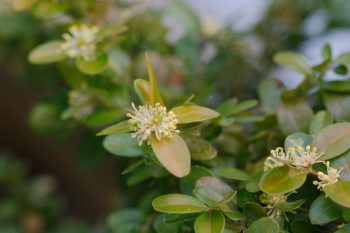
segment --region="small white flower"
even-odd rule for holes
[[[289,147],[287,153],[289,157],[292,161],[292,165],[297,168],[301,170],[307,170],[311,168],[314,164],[320,162],[316,160],[323,155],[316,152],[316,147],[312,147],[309,145],[305,148],[301,146],[297,146]]]
[[[86,61],[90,61],[94,59],[96,55],[97,34],[99,30],[97,26],[92,26],[90,27],[86,25],[72,25],[69,29],[70,34],[68,33],[63,34],[63,39],[66,41],[61,45],[61,49],[65,51],[65,52],[69,57],[74,58],[82,57]]]
[[[126,114],[130,118],[128,121],[133,127],[134,133],[131,134],[132,137],[136,137],[140,145],[145,141],[150,145],[150,139],[153,133],[155,135],[156,139],[160,141],[164,138],[169,138],[173,136],[173,134],[178,134],[180,131],[175,128],[178,122],[177,117],[173,111],[167,112],[166,106],[163,106],[158,103],[154,106],[148,104],[139,106],[136,108],[132,102],[133,112]]]
[[[339,181],[341,169],[338,169],[340,170],[331,167],[329,163],[329,161],[327,161],[326,164],[327,170],[327,174],[325,174],[322,172],[317,172],[318,178],[321,181],[314,181],[313,184],[319,186],[316,188],[321,189],[326,186],[329,185],[337,183]]]
[[[264,168],[265,171],[275,167],[278,167],[286,165],[291,163],[291,161],[287,153],[286,155],[282,147],[279,147],[274,150],[271,150],[271,155],[265,159]]]

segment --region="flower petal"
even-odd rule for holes
[[[171,109],[177,116],[180,124],[185,123],[197,122],[212,119],[217,117],[221,114],[211,109],[204,107],[193,105],[182,105]]]
[[[184,141],[179,135],[175,134],[172,138],[163,139],[159,141],[154,137],[151,138],[151,142],[152,148],[157,158],[162,165],[171,173],[175,176],[179,177],[183,177],[188,175],[190,171],[191,165],[191,161],[189,149]]]

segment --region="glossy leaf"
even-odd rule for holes
[[[313,144],[317,149],[319,153],[325,153],[319,160],[327,160],[335,157],[341,154],[350,149],[350,123],[346,122],[338,123],[326,127],[322,129],[317,133],[316,133],[314,137]]]
[[[265,233],[278,233],[280,232],[280,228],[278,223],[277,221],[270,217],[264,217],[257,220],[250,225],[247,230],[247,233],[261,233],[262,231]]]
[[[284,147],[287,152],[288,147],[299,146],[305,147],[311,144],[313,139],[312,136],[309,135],[304,133],[292,133],[294,134],[290,134],[285,140]]]
[[[273,58],[274,62],[280,65],[288,68],[303,74],[306,75],[310,75],[312,71],[311,67],[308,61],[305,57],[300,54],[294,52],[290,52],[286,51],[287,52],[281,52],[276,54]]]
[[[333,123],[333,118],[330,112],[326,111],[320,111],[316,113],[311,120],[309,130],[310,134],[314,135],[315,134],[323,128]]]
[[[221,213],[217,211],[212,211],[210,212],[204,213],[198,217],[197,217],[195,221],[194,226],[195,233],[223,233],[225,226],[225,219],[222,213]]]
[[[254,202],[246,202],[243,207],[243,210],[246,217],[246,220],[247,224],[250,224],[258,219],[268,216],[264,208],[258,204]]]
[[[204,167],[202,166],[196,165],[191,168],[191,171],[189,175],[180,179],[180,187],[182,192],[188,194],[192,194],[194,187],[195,189],[195,184],[198,179],[205,176],[213,176],[213,174],[211,171]]]
[[[125,133],[130,131],[130,126],[128,122],[129,121],[123,121],[116,124],[106,128],[98,133],[97,132],[97,136],[107,135],[121,133]]]
[[[324,93],[323,96],[324,102],[327,109],[332,115],[336,120],[350,120],[350,95],[348,94]]]
[[[303,205],[305,203],[305,199],[301,199],[303,200],[298,200],[290,202],[283,202],[277,205],[277,208],[280,210],[284,212],[292,211],[297,209]]]
[[[179,122],[179,124],[197,122],[203,121],[215,118],[219,116],[219,113],[211,109],[204,107],[193,105],[183,105],[170,109],[177,115]]]
[[[193,160],[200,160],[198,161],[206,160],[210,160],[216,157],[217,156],[217,152],[215,148],[207,141],[203,139],[200,137],[184,137],[184,139],[189,148],[190,153]]]
[[[281,102],[277,110],[277,116],[279,124],[284,134],[287,135],[297,132],[305,132],[309,129],[309,124],[313,114],[312,110],[309,105],[307,105],[302,99],[297,101]]]
[[[179,177],[183,177],[188,175],[190,171],[191,167],[191,159],[189,149],[184,141],[179,135],[175,134],[172,138],[163,139],[159,141],[154,137],[152,137],[151,142],[152,148],[157,158],[162,165],[171,173],[175,176]]]
[[[325,197],[325,195],[321,195],[316,199],[314,200],[310,208],[309,215],[311,223],[317,225],[323,225],[331,222],[341,217],[342,216],[342,212],[339,206],[338,206],[328,198]]]
[[[36,64],[47,64],[57,62],[62,60],[66,58],[66,56],[61,48],[63,41],[56,40],[58,41],[51,41],[38,46],[38,47],[34,48],[29,54],[28,58],[31,63]]]
[[[303,185],[306,179],[307,174],[300,171],[294,168],[283,166],[285,167],[279,167],[273,168],[264,173],[260,181],[259,185],[261,190],[269,194],[283,194],[297,189]]]
[[[236,180],[245,181],[249,181],[253,179],[254,178],[245,172],[239,169],[235,168],[223,168],[219,171],[219,175],[225,178]]]
[[[323,188],[324,192],[325,192],[327,197],[329,197],[333,201],[338,204],[344,207],[349,208],[350,208],[350,182],[346,181],[340,181],[332,185],[328,185]]]
[[[160,93],[159,94],[157,83],[155,76],[155,75],[150,59],[147,53],[145,55],[147,64],[147,68],[148,72],[150,85],[151,89],[152,97],[152,104],[161,103],[159,104],[164,105],[164,103]]]
[[[340,180],[347,181],[349,181],[350,183],[350,150],[348,151],[336,158],[331,161],[331,167],[338,169],[341,169],[342,171],[340,174]]]
[[[189,213],[193,213],[204,212],[208,210],[207,206],[197,199],[191,196],[180,194],[167,194],[169,195],[165,195],[158,197],[152,201],[152,205],[154,209],[160,212],[169,213],[182,214]]]
[[[122,134],[117,134],[109,135],[104,139],[103,144],[104,148],[111,153],[115,155],[130,157],[137,157],[143,155],[144,153],[139,145],[137,140],[136,139],[131,137],[130,134],[126,133],[120,133]]]
[[[237,221],[242,220],[246,217],[245,216],[243,213],[237,212],[224,212],[224,215],[230,219],[234,221]]]
[[[177,223],[169,223],[165,222],[166,215],[165,214],[161,214],[160,216],[159,214],[154,222],[153,226],[155,230],[159,233],[170,233],[179,232],[180,228],[181,228],[181,224]]]
[[[134,87],[137,94],[139,98],[143,104],[152,104],[152,95],[150,83],[148,81],[141,79],[136,79],[134,82]]]
[[[87,61],[82,58],[78,58],[76,59],[76,63],[77,67],[82,73],[92,75],[98,74],[102,72],[107,68],[108,64],[108,56],[105,54],[101,54],[93,60],[89,61]]]

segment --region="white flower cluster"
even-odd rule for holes
[[[96,26],[92,26],[90,27],[86,25],[72,25],[69,29],[70,34],[68,33],[63,34],[64,43],[61,46],[61,48],[69,57],[74,58],[82,57],[86,61],[90,61],[96,58],[96,52],[97,34],[100,29]]]
[[[331,167],[329,163],[329,161],[328,160],[325,164],[327,169],[327,174],[325,174],[322,172],[321,171],[317,172],[318,179],[321,181],[313,181],[313,184],[319,186],[316,188],[321,189],[327,185],[329,185],[334,184],[338,182],[340,177],[340,173],[342,170],[343,169],[338,169],[340,170]]]
[[[131,135],[132,137],[136,137],[140,145],[145,141],[150,145],[150,139],[153,133],[158,141],[164,138],[169,138],[173,136],[173,134],[178,134],[180,131],[176,129],[176,127],[178,120],[175,113],[171,111],[168,113],[166,107],[161,105],[158,103],[154,106],[148,104],[139,106],[136,108],[132,102],[133,112],[126,114],[130,118],[128,121],[133,127],[133,131],[134,131]]]
[[[266,158],[264,165],[264,170],[266,171],[270,169],[275,167],[286,166],[290,166],[300,170],[300,171],[312,173],[312,166],[317,163],[325,163],[327,170],[327,174],[320,171],[317,174],[319,181],[314,181],[313,184],[317,185],[318,189],[322,189],[326,185],[334,184],[339,181],[341,169],[336,169],[331,167],[329,161],[326,162],[317,160],[323,155],[317,152],[316,147],[312,147],[309,145],[305,148],[301,146],[297,145],[296,146],[292,146],[287,149],[287,153],[284,152],[283,148],[279,147],[274,150],[271,150],[271,155]]]
[[[283,149],[284,148],[279,147],[275,150],[271,150],[271,155],[265,160],[264,167],[265,171],[270,169],[276,167],[287,165],[292,166],[296,168],[304,171],[308,171],[315,163],[320,162],[316,160],[323,154],[318,154],[315,147],[311,148],[310,144],[305,148],[301,146],[297,145],[298,146],[292,146],[288,148],[286,154]]]

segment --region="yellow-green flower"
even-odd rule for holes
[[[217,112],[208,108],[194,105],[183,105],[172,108],[168,112],[162,97],[158,90],[154,72],[150,61],[146,53],[147,64],[149,76],[149,81],[138,79],[134,82],[135,89],[142,103],[142,105],[136,107],[132,102],[132,109],[127,115],[129,120],[118,123],[103,130],[97,135],[106,135],[120,133],[131,132],[132,137],[134,137],[138,140],[140,145],[145,142],[151,146],[158,160],[169,172],[178,177],[182,177],[189,174],[191,167],[191,159],[189,150],[186,144],[180,135],[180,130],[176,127],[180,124],[198,122],[215,118],[219,116]]]

